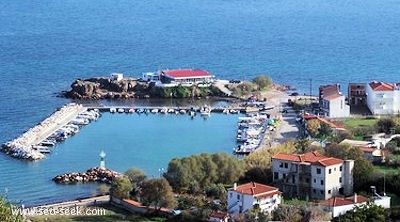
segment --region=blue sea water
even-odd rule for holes
[[[0,5],[0,108],[0,143],[15,137],[44,118],[68,100],[56,97],[57,92],[69,89],[70,83],[77,78],[107,75],[112,72],[122,72],[128,75],[138,76],[143,72],[167,68],[195,67],[208,70],[219,78],[230,79],[250,79],[259,74],[269,74],[276,82],[294,86],[301,92],[309,92],[310,78],[314,95],[319,84],[340,83],[345,90],[348,82],[364,82],[375,80],[399,82],[400,47],[398,33],[400,26],[400,2],[391,0],[386,1],[370,0],[318,0],[289,1],[285,0],[169,0],[138,1],[128,0],[1,0]],[[56,155],[39,163],[28,163],[0,155],[0,190],[8,188],[10,197],[32,203],[44,202],[78,196],[90,190],[78,186],[74,187],[53,189],[49,178],[40,178],[44,170],[49,171],[48,175],[55,173],[55,169],[64,171],[76,166],[85,167],[93,164],[87,156],[79,166],[78,161],[68,163],[52,162]],[[85,147],[78,151],[73,143],[84,144],[86,130],[90,131],[95,124],[83,130],[79,136],[68,141],[57,148],[60,152],[70,150],[77,154],[83,150],[95,150],[99,147]],[[147,126],[156,127],[157,122],[149,122]],[[128,165],[114,166],[120,171]],[[95,133],[104,129],[96,126]],[[51,195],[48,190],[59,190]],[[64,154],[60,160],[68,161]],[[188,126],[192,122],[183,120]],[[216,147],[215,151],[225,150]],[[103,139],[102,144],[106,144],[107,140]],[[110,153],[109,158],[116,158]]]

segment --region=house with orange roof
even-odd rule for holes
[[[351,196],[345,197],[333,197],[327,200],[320,201],[318,204],[320,206],[325,210],[330,212],[332,216],[332,217],[336,217],[346,213],[347,211],[352,210],[355,206],[359,206],[363,204],[367,204],[369,202],[373,202],[375,205],[380,206],[384,208],[390,208],[390,199],[392,199],[388,196],[382,196],[378,194],[375,193],[375,190],[373,190],[373,196],[369,198],[355,193]]]
[[[209,222],[228,222],[229,218],[230,218],[228,213],[223,212],[213,211],[209,216],[207,220]]]
[[[324,116],[331,118],[340,118],[349,117],[350,115],[350,108],[346,101],[346,100],[345,96],[341,93],[339,84],[336,84],[332,85],[328,85],[320,86],[319,89],[319,100],[320,110],[323,112]]]
[[[266,212],[271,213],[275,209],[276,209],[281,202],[281,193],[278,188],[254,182],[250,182],[242,185],[237,186],[235,182],[234,187],[230,188],[228,191],[227,205],[228,213],[232,214],[236,214],[245,213],[250,210],[257,206],[262,212]]]
[[[317,152],[310,152],[303,154],[290,154],[278,153],[272,157],[272,167],[274,184],[286,195],[292,197],[318,199],[327,199],[340,194],[347,195],[351,195],[353,191],[353,174],[354,160],[344,160],[331,157],[327,157]]]
[[[376,115],[395,114],[400,112],[400,84],[393,84],[382,82],[373,81],[367,84],[366,87],[367,101],[367,105],[370,110],[372,114]]]
[[[154,74],[149,75],[149,73],[145,74],[149,77],[145,77],[146,79],[150,79],[154,80],[156,86],[163,87],[172,87],[180,85],[185,86],[191,86],[195,84],[200,87],[205,87],[209,86],[213,81],[214,76],[205,70],[195,69],[191,69],[188,68],[184,69],[161,70]]]

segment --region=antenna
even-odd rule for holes
[[[384,185],[383,190],[384,188],[383,196],[386,196],[385,187],[386,183],[385,185],[385,172],[383,172],[384,174]]]

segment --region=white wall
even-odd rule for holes
[[[347,105],[345,100],[345,96],[341,96],[339,97],[328,101],[329,103],[329,115],[328,117],[332,118],[336,118],[349,117],[350,115],[350,109],[349,105]]]
[[[398,104],[394,105],[394,91],[373,91],[370,85],[368,83],[366,88],[367,98],[367,105],[370,110],[374,115],[387,114],[392,114],[394,113],[394,109],[397,108]]]
[[[342,171],[340,171],[340,167],[343,164],[335,164],[337,165],[327,166],[325,169],[326,180],[325,191],[325,199],[331,198],[332,196],[336,196],[339,192],[339,190],[343,185],[344,184],[343,167],[342,167]],[[342,182],[340,182],[340,178],[342,178]],[[331,170],[331,172],[329,175],[329,170]],[[331,192],[329,195],[329,190],[331,190]]]

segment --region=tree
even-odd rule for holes
[[[272,172],[271,167],[254,167],[247,170],[242,178],[240,178],[240,182],[243,183],[250,182],[252,181],[264,184],[268,184],[272,182]]]
[[[148,179],[143,181],[141,187],[142,189],[140,195],[141,199],[143,203],[144,204],[148,206],[154,206],[157,211],[159,211],[162,207],[173,208],[177,206],[177,202],[174,197],[174,192],[173,194],[172,188],[166,179],[162,178],[156,178],[154,179]]]
[[[146,179],[146,175],[145,174],[142,170],[135,168],[129,168],[124,174],[131,182],[133,184],[137,184]]]
[[[300,221],[302,218],[301,211],[299,207],[294,205],[282,204],[280,204],[278,208],[274,210],[272,216],[273,214],[272,220],[281,221]]]
[[[330,125],[324,122],[323,121],[320,125],[319,132],[318,134],[322,137],[326,137],[324,138],[331,136],[331,135],[333,131],[331,127],[329,126]]]
[[[371,172],[373,172],[373,167],[371,163],[365,158],[362,150],[357,147],[352,147],[349,145],[340,145],[334,144],[326,148],[326,155],[332,157],[343,159],[350,159],[354,160],[353,176],[354,180],[354,189],[357,190],[364,188],[367,188],[369,182],[371,178]]]
[[[133,188],[132,184],[128,178],[126,177],[122,177],[122,176],[114,179],[111,185],[110,190],[110,195],[114,196],[121,199],[128,198],[130,198],[130,192],[131,192]]]
[[[300,139],[296,141],[295,146],[297,150],[297,152],[302,153],[308,152],[307,151],[311,145],[311,141],[309,139],[305,138],[304,139]]]
[[[320,123],[318,119],[312,119],[307,121],[307,130],[310,136],[312,137],[316,137],[318,134],[320,126]]]
[[[25,221],[24,216],[19,213],[15,213],[15,210],[17,210],[17,208],[8,202],[5,197],[0,197],[0,221],[5,222],[21,222]]]
[[[167,172],[164,175],[175,191],[180,192],[190,191],[192,192],[201,191],[212,184],[216,184],[220,183],[225,184],[230,184],[238,180],[243,174],[245,170],[243,162],[232,156],[230,156],[224,153],[218,153],[216,154],[206,154],[194,155],[180,159],[176,158],[170,161]]]
[[[262,90],[266,89],[272,85],[272,79],[268,76],[262,75],[264,76],[259,76],[253,79],[253,83],[257,85],[258,89],[258,90]]]
[[[381,132],[388,134],[390,134],[392,128],[393,130],[396,125],[394,120],[393,119],[385,118],[384,119],[380,119],[377,123],[378,131]]]
[[[373,222],[378,222],[385,221],[387,214],[386,210],[383,207],[375,205],[373,202],[368,202],[367,204],[363,204],[358,206],[356,206],[351,210],[346,212],[346,213],[334,218],[333,219],[334,222],[340,222],[338,221],[345,222],[362,222],[366,221]]]

